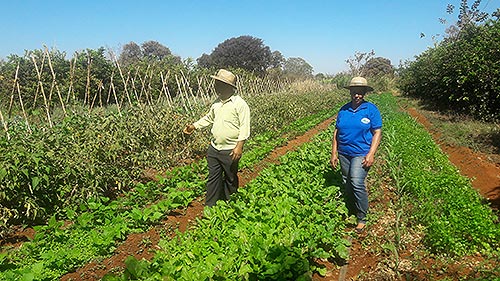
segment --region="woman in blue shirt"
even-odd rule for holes
[[[369,169],[374,164],[374,156],[380,143],[382,134],[382,121],[380,113],[377,107],[373,104],[364,100],[366,93],[374,89],[367,84],[366,78],[361,77],[354,77],[346,88],[350,90],[351,102],[347,103],[340,109],[338,114],[332,143],[331,164],[334,169],[340,161],[342,177],[345,189],[345,197],[349,210],[355,214],[357,218],[357,225],[355,229],[358,233],[362,232],[366,224],[366,216],[368,209],[368,195],[365,182]]]

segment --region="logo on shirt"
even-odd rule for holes
[[[361,121],[363,124],[369,124],[370,123],[370,119],[369,119],[365,117],[366,118],[362,118]]]

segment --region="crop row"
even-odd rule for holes
[[[490,206],[483,203],[484,199],[472,186],[469,179],[461,175],[457,168],[453,165],[432,138],[425,128],[407,114],[399,110],[395,98],[390,95],[377,96],[376,102],[381,109],[384,122],[384,152],[391,175],[403,200],[409,205],[410,211],[407,211],[411,220],[424,226],[426,234],[424,240],[432,252],[448,255],[459,255],[479,252],[486,253],[500,252],[500,225]]]
[[[103,198],[113,198],[133,187],[134,182],[144,181],[144,170],[164,171],[172,169],[187,160],[199,158],[203,153],[209,140],[209,130],[196,133],[194,137],[185,137],[182,133],[182,128],[202,115],[208,106],[200,100],[200,104],[192,104],[192,112],[186,112],[181,108],[173,108],[163,104],[158,104],[145,108],[126,108],[119,113],[111,107],[106,109],[97,109],[91,113],[85,112],[69,116],[51,128],[33,124],[29,133],[22,122],[10,125],[10,136],[0,133],[0,233],[12,224],[27,223],[25,224],[44,223],[54,212],[60,217],[64,216],[66,208],[83,204],[89,201],[99,201]],[[269,139],[277,138],[284,127],[297,120],[328,109],[339,100],[340,92],[323,92],[313,93],[288,93],[255,95],[246,97],[252,110],[252,136],[266,135]]]
[[[325,273],[326,269],[316,264],[314,260],[320,258],[347,258],[349,243],[345,236],[347,209],[339,194],[340,175],[332,170],[328,161],[332,128],[317,135],[312,141],[281,157],[279,165],[274,165],[264,169],[258,177],[243,188],[228,202],[218,202],[216,206],[206,209],[202,218],[198,219],[195,227],[184,233],[179,233],[176,239],[164,239],[159,242],[160,249],[151,262],[128,259],[126,271],[122,277],[106,276],[105,280],[124,280],[128,278],[143,280],[300,280],[310,278],[314,272]]]
[[[348,244],[343,240],[346,214],[345,206],[338,199],[339,171],[332,171],[328,164],[331,129],[296,151],[282,157],[280,165],[270,167],[238,193],[229,203],[223,202],[205,211],[203,218],[198,220],[196,227],[172,240],[168,239],[160,241],[161,248],[151,262],[134,260],[131,256],[126,260],[127,268],[122,276],[107,275],[106,280],[196,280],[200,279],[261,280],[299,280],[309,278],[313,272],[324,273],[323,269],[312,262],[316,258],[340,257],[347,258],[346,248]],[[405,113],[398,110],[397,102],[391,94],[372,97],[381,109],[384,120],[384,139],[380,153],[396,186],[401,200],[407,201],[405,211],[414,223],[423,225],[425,234],[424,241],[431,251],[439,255],[461,255],[475,253],[498,254],[500,237],[499,227],[490,208],[481,201],[480,195],[472,188],[468,179],[462,176],[439,149],[425,129]]]
[[[135,188],[115,200],[104,198],[98,201],[92,201],[87,204],[82,204],[76,209],[65,209],[66,213],[64,217],[69,220],[70,226],[63,226],[69,223],[57,218],[54,214],[46,225],[34,227],[37,233],[33,240],[25,243],[19,250],[14,250],[0,255],[0,279],[12,280],[32,277],[36,280],[54,279],[83,265],[91,260],[111,254],[119,241],[123,240],[129,233],[144,231],[153,224],[157,224],[169,214],[173,209],[184,208],[194,199],[203,193],[205,185],[205,176],[207,172],[206,160],[200,160],[189,165],[173,169],[155,182],[149,182],[145,184],[138,183]],[[275,147],[269,145],[269,133],[254,137],[249,143],[248,150],[242,159],[242,166],[251,167],[268,154]],[[332,111],[323,111],[298,120],[284,128],[288,134],[295,134],[300,133],[332,115]],[[277,146],[287,140],[283,130],[283,136],[277,137],[272,137],[272,143]]]

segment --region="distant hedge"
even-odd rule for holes
[[[497,18],[479,26],[471,26],[462,30],[456,38],[450,38],[446,39],[436,46],[425,51],[401,70],[399,87],[403,93],[423,100],[440,109],[453,111],[468,114],[478,119],[487,120],[500,120],[500,22]]]

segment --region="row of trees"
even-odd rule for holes
[[[466,114],[482,120],[500,120],[500,9],[490,16],[479,10],[480,0],[476,0],[469,8],[467,0],[462,0],[457,23],[452,25],[446,29],[447,35],[441,42],[417,56],[415,61],[409,62],[400,70],[400,88],[404,94],[416,97],[439,109]],[[447,12],[453,13],[454,7],[449,5]]]
[[[207,77],[219,68],[227,68],[258,77],[265,77],[280,81],[313,78],[313,68],[305,59],[298,57],[285,58],[279,51],[270,49],[261,39],[250,36],[241,36],[225,40],[213,49],[210,54],[204,54],[195,61],[190,58],[184,59],[173,54],[169,48],[156,41],[147,41],[140,45],[134,42],[126,43],[118,55],[102,47],[95,50],[89,49],[75,53],[71,59],[66,59],[66,53],[55,49],[45,49],[26,51],[24,56],[11,55],[5,60],[0,60],[0,105],[8,108],[9,116],[15,105],[33,109],[53,107],[53,103],[64,104],[70,103],[83,104],[90,107],[109,104],[138,102],[145,103],[158,99],[167,92],[169,96],[174,97],[187,88],[195,94],[199,92],[203,83],[199,77]],[[336,83],[343,87],[353,75],[372,77],[394,73],[394,69],[388,59],[375,57],[373,51],[369,53],[356,53],[354,57],[347,60],[351,70],[341,74],[342,79],[337,79]],[[328,81],[332,82],[332,77],[319,73],[316,77]]]
[[[178,90],[187,85],[180,85],[179,78],[183,78],[196,93],[200,77],[207,77],[218,68],[238,69],[256,76],[261,77],[269,75],[277,79],[297,79],[312,78],[313,68],[302,58],[286,58],[278,51],[272,51],[261,39],[249,36],[241,36],[223,41],[209,54],[204,54],[195,62],[190,58],[184,59],[173,54],[169,48],[155,41],[148,41],[139,45],[134,42],[127,43],[118,55],[102,47],[95,50],[89,49],[75,53],[71,59],[66,59],[66,53],[55,49],[45,49],[26,51],[23,56],[11,55],[0,61],[0,105],[11,107],[18,96],[27,103],[27,107],[35,108],[43,105],[43,97],[46,93],[48,96],[59,95],[61,103],[75,101],[86,104],[97,102],[103,104],[120,102],[113,99],[113,93],[127,91],[127,87],[132,84],[141,90],[145,88],[152,89],[151,97],[158,97],[162,89],[167,88],[172,97],[178,94]]]

